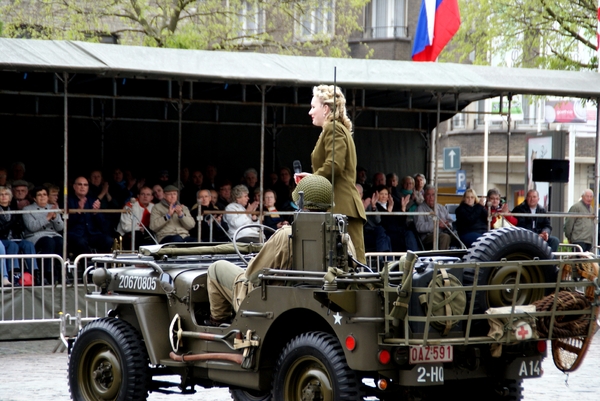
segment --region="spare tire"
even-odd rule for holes
[[[505,260],[548,260],[553,259],[551,248],[547,244],[538,234],[526,229],[515,227],[506,227],[487,232],[474,243],[465,256],[465,262],[485,262]],[[509,286],[515,283],[517,276],[517,266],[501,264],[496,267],[481,268],[478,276],[477,285],[506,285],[507,289],[503,290],[477,291],[475,296],[474,313],[482,313],[490,307],[511,306],[515,295]],[[520,283],[527,284],[556,282],[558,268],[554,265],[533,265],[524,267],[521,272]],[[528,305],[542,298],[549,293],[553,292],[553,288],[529,288],[517,290],[517,296],[516,305]],[[463,283],[466,287],[474,284],[475,268],[469,268],[464,271]]]

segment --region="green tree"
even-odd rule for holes
[[[358,15],[368,0],[35,0],[15,0],[0,7],[0,15],[6,16],[3,36],[48,39],[61,39],[95,41],[108,37],[116,37],[122,44],[214,50],[250,50],[270,53],[324,55],[339,57],[347,57],[349,53],[348,37],[352,31],[359,30]]]
[[[443,59],[463,61],[470,59],[477,64],[508,64],[518,67],[538,67],[552,69],[574,70],[597,69],[598,61],[596,50],[597,0],[459,0],[462,24],[452,42],[452,48],[442,54]]]

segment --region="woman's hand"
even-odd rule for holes
[[[393,208],[394,204],[393,197],[389,196],[388,201],[387,208],[389,213],[390,212],[394,209]]]
[[[259,202],[257,201],[253,201],[255,202],[249,202],[246,208],[247,211],[250,212],[255,212],[259,205]]]
[[[410,201],[411,199],[411,195],[406,195],[405,197],[401,198],[401,204],[403,213],[404,212],[406,211],[406,207]],[[392,199],[391,196],[390,199]]]
[[[379,195],[378,191],[375,191],[372,196],[371,199],[371,207],[374,209],[376,209],[376,204],[379,197]]]
[[[99,195],[99,198],[103,198],[108,192],[109,188],[109,184],[108,182],[104,182],[102,185],[102,189]]]

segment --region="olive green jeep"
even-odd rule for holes
[[[550,343],[556,366],[566,371],[574,370],[583,358],[590,339],[596,329],[598,290],[596,261],[581,254],[553,255],[544,241],[534,233],[518,228],[504,228],[487,232],[468,250],[410,253],[393,262],[359,264],[348,255],[345,217],[326,213],[300,213],[295,216],[290,240],[292,269],[263,268],[259,276],[260,284],[247,294],[230,323],[215,327],[203,323],[210,317],[206,270],[214,261],[225,260],[244,266],[260,249],[261,244],[173,244],[143,247],[139,254],[116,254],[95,259],[86,271],[87,300],[111,304],[109,315],[88,323],[70,343],[68,380],[73,400],[146,400],[149,392],[190,394],[211,387],[229,387],[233,400],[361,400],[367,398],[385,400],[438,400],[456,390],[462,399],[520,400],[523,380],[542,376],[541,364]]]

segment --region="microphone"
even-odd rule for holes
[[[293,167],[294,173],[298,174],[302,172],[302,166],[300,161],[298,160],[294,160],[293,163]]]

